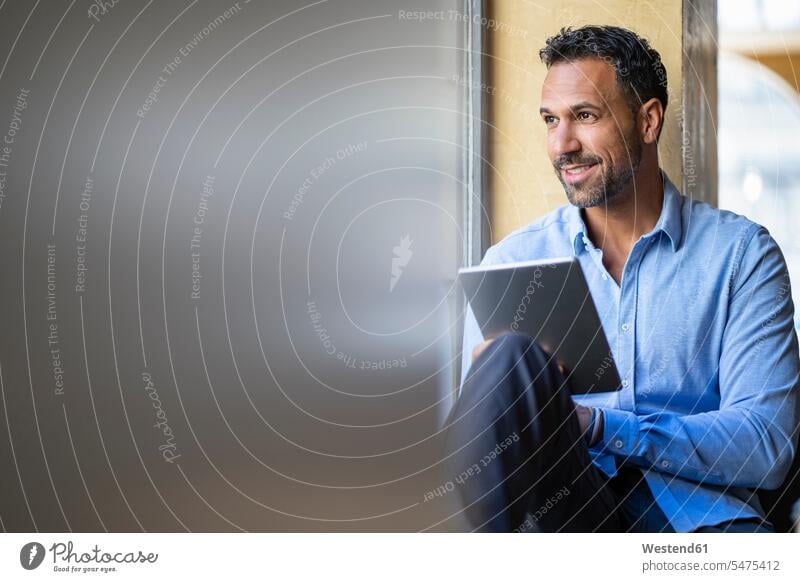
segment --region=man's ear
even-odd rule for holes
[[[656,143],[660,134],[664,119],[664,110],[659,98],[653,98],[642,104],[639,112],[639,128],[642,141],[647,144]]]

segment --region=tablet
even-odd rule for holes
[[[459,270],[458,278],[484,337],[508,331],[524,332],[532,337],[546,352],[554,357],[567,378],[569,387],[573,394],[614,391],[620,388],[620,378],[597,312],[580,265],[574,257],[463,268]]]

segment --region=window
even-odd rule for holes
[[[719,206],[746,216],[766,227],[781,247],[788,264],[795,304],[800,300],[800,239],[796,235],[798,219],[800,215],[800,139],[800,95],[780,76],[756,60],[731,52],[721,51],[718,62],[719,102],[718,150],[719,154]],[[767,11],[752,19],[766,28],[777,26],[777,21],[770,18]],[[720,5],[720,23],[732,26],[741,24],[734,17],[726,16]],[[780,12],[788,21],[799,18],[797,9]],[[756,50],[757,37],[752,37],[749,51]],[[762,8],[776,3],[764,2]],[[740,47],[748,45],[742,38]],[[800,324],[800,316],[796,316],[796,324]]]

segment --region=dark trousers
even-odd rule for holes
[[[616,475],[610,479],[591,463],[587,446],[566,381],[553,361],[528,335],[508,333],[497,338],[473,364],[463,384],[461,393],[448,419],[448,456],[454,487],[458,489],[465,514],[476,531],[507,532],[541,531],[546,532],[674,532],[666,517],[657,505],[639,468],[622,462]],[[758,519],[737,519],[713,526],[700,527],[697,532],[771,532],[771,525]]]
[[[473,364],[448,421],[448,443],[449,467],[467,518],[476,531],[507,532],[517,531],[574,532],[674,531],[655,503],[639,468],[624,466],[611,480],[591,462],[588,450],[565,379],[549,356],[527,335],[510,332],[497,338]]]

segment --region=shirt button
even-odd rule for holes
[[[663,460],[661,461],[661,465],[663,468],[667,468],[669,466],[669,462],[667,460]]]
[[[622,381],[622,386],[624,387],[628,387],[629,385],[629,381],[626,379]]]
[[[622,324],[622,329],[624,332],[628,332],[631,328],[631,326],[629,323],[626,323]]]
[[[619,449],[623,447],[623,443],[624,444],[622,440],[617,440],[614,442],[614,446]]]

